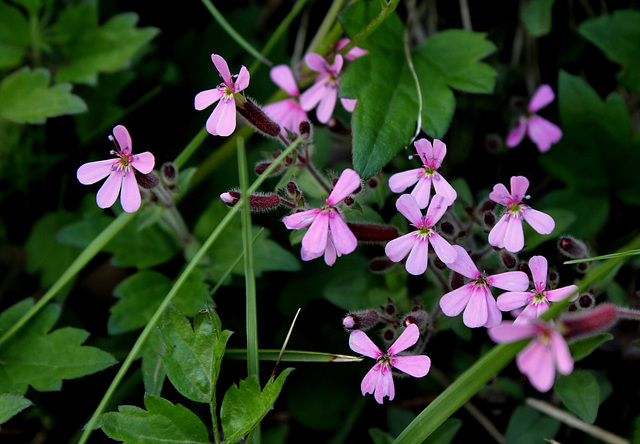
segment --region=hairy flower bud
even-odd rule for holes
[[[483,219],[484,224],[488,230],[494,227],[496,222],[496,218],[494,213],[489,211],[484,214]]]
[[[442,233],[443,234],[450,237],[454,236],[456,232],[456,230],[454,226],[451,222],[447,221],[440,223],[440,229]]]
[[[307,140],[312,140],[312,126],[310,122],[305,120],[303,120],[299,125],[299,129],[298,129],[300,136]]]
[[[464,284],[464,277],[460,274],[456,272],[453,272],[451,278],[451,289],[454,290],[459,288],[463,286]]]
[[[611,304],[601,304],[590,310],[586,310],[563,318],[559,321],[564,327],[564,337],[571,338],[596,333],[607,329],[613,325],[618,319],[618,313],[616,307]]]
[[[167,186],[171,188],[176,184],[178,176],[178,170],[174,164],[170,162],[167,162],[162,165],[161,169],[162,179]]]
[[[160,180],[158,176],[155,172],[151,171],[150,173],[146,174],[140,173],[137,169],[133,169],[137,183],[141,188],[145,189],[150,190],[158,186]]]
[[[246,100],[243,104],[236,107],[238,113],[244,117],[255,129],[264,134],[271,137],[278,137],[281,131],[280,125],[272,120],[252,99],[246,97]]]
[[[364,242],[388,242],[400,236],[399,230],[395,226],[371,224],[359,223],[354,223],[348,222],[347,224],[349,228],[358,240]]]
[[[595,300],[594,296],[588,293],[586,293],[579,297],[578,301],[577,302],[581,309],[582,308],[588,308],[592,306],[595,302]]]
[[[428,315],[426,311],[422,310],[417,310],[411,312],[404,317],[402,321],[402,325],[407,326],[411,324],[415,324],[421,329],[425,327],[427,323],[428,319]]]
[[[585,243],[581,241],[570,236],[564,236],[559,239],[558,243],[558,247],[561,253],[570,258],[575,259],[582,258],[586,258],[588,254],[588,249]]]
[[[502,262],[507,269],[511,269],[515,267],[517,264],[517,259],[515,255],[505,250],[503,250],[500,255],[500,258]]]
[[[494,153],[499,151],[503,146],[503,140],[500,135],[495,133],[491,133],[486,135],[485,140],[485,147],[489,152]]]
[[[480,213],[483,213],[488,211],[492,211],[494,210],[496,206],[496,202],[492,201],[494,200],[487,199],[481,203],[480,204],[477,211]]]
[[[276,209],[280,204],[280,198],[274,193],[264,194],[258,193],[256,194],[252,194],[249,199],[250,209],[252,213],[270,211]],[[230,190],[229,192],[220,194],[220,199],[231,208],[237,204],[241,197],[241,193],[237,190]]]
[[[350,312],[343,320],[343,326],[348,330],[365,330],[370,328],[377,324],[379,320],[379,314],[376,310],[372,309],[370,310],[366,310],[354,312]]]
[[[386,271],[394,267],[395,263],[391,261],[388,257],[380,257],[372,259],[369,264],[369,271],[376,273],[381,273]]]

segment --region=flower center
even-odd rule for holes
[[[377,358],[377,362],[381,364],[384,367],[389,367],[391,364],[392,358],[386,353]]]
[[[422,173],[423,173],[425,177],[434,177],[437,173],[436,169],[432,168],[434,167],[427,166],[425,168],[424,166]]]
[[[531,303],[531,304],[536,305],[547,302],[546,293],[544,290],[539,292],[537,291],[532,291],[533,297]]]
[[[520,216],[524,207],[525,206],[521,205],[518,201],[518,203],[514,203],[510,204],[507,208],[507,213],[512,216]]]
[[[487,279],[484,272],[475,280],[475,285],[480,286],[487,286]]]

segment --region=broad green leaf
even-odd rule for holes
[[[522,406],[518,406],[513,413],[509,421],[505,435],[506,443],[511,444],[538,444],[554,438],[560,427],[560,422],[541,414],[532,408]]]
[[[118,412],[111,412],[101,415],[95,428],[102,428],[105,434],[111,438],[129,444],[162,444],[166,443],[185,444],[210,443],[207,428],[195,414],[185,407],[179,404],[174,404],[165,399],[147,394],[144,399],[146,410],[133,406],[119,406]]]
[[[293,371],[293,367],[283,370],[276,380],[270,379],[261,392],[259,380],[256,375],[251,375],[247,379],[239,381],[239,385],[232,385],[224,395],[220,415],[226,444],[232,444],[239,441],[251,431],[266,415],[272,408],[288,375]]]
[[[77,378],[97,372],[116,363],[115,359],[109,354],[97,348],[81,345],[90,334],[84,330],[68,327],[61,328],[51,332],[60,315],[61,309],[58,305],[50,304],[44,308],[23,327],[19,335],[14,335],[0,348],[0,360],[3,364],[0,368],[0,392],[5,393],[25,394],[29,386],[39,391],[60,391],[63,380]],[[30,298],[11,307],[0,315],[0,332],[4,331],[17,321],[34,304]]]
[[[592,193],[582,192],[572,187],[564,189],[552,191],[538,199],[536,206],[543,208],[561,208],[573,214],[575,219],[570,225],[563,227],[564,231],[559,233],[569,233],[574,236],[581,239],[588,239],[599,233],[606,223],[609,217],[610,205],[608,193],[604,190]]]
[[[540,37],[548,34],[551,30],[552,18],[552,7],[556,0],[532,0],[526,4],[522,12],[522,20],[529,34],[535,37]]]
[[[5,393],[0,395],[0,424],[4,423],[17,414],[28,407],[33,405],[31,401],[27,399],[22,396],[15,394]]]
[[[210,403],[215,395],[216,384],[227,341],[233,332],[220,330],[218,316],[214,311],[208,310],[197,314],[192,327],[188,319],[174,307],[170,305],[163,314],[161,330],[161,338],[164,345],[164,351],[161,355],[163,364],[168,377],[177,390],[184,396],[194,401],[206,403]]]
[[[619,82],[635,91],[640,93],[640,61],[638,57],[640,50],[640,11],[632,10],[619,10],[610,15],[605,15],[583,22],[578,30],[581,35],[599,48],[612,60],[623,66],[622,70],[618,75]]]
[[[578,361],[586,357],[596,350],[599,346],[605,342],[613,339],[613,335],[609,333],[601,333],[570,343],[569,348],[574,361]]]
[[[140,354],[142,359],[141,368],[145,392],[156,396],[160,396],[166,376],[166,372],[162,363],[161,354],[162,350],[162,346],[160,338],[160,333],[156,331],[156,334],[151,334],[145,343]]]
[[[161,273],[151,270],[143,270],[132,275],[120,283],[114,290],[114,295],[120,299],[116,304],[111,307],[111,315],[108,322],[108,330],[110,334],[117,334],[138,329],[145,326],[172,286],[172,281]],[[208,293],[208,286],[204,282],[205,275],[201,271],[196,271],[189,276],[180,290],[174,297],[173,302],[179,310],[188,316],[192,316],[205,307],[207,303],[213,303]]]
[[[30,43],[29,26],[27,19],[20,11],[7,2],[0,2],[0,69],[12,68],[20,65],[24,54]]]
[[[50,74],[48,70],[41,68],[37,68],[32,71],[26,67],[2,79],[0,86],[0,117],[19,123],[44,123],[47,118],[68,114],[75,114],[87,111],[86,105],[81,98],[70,93],[72,86],[68,83],[60,83],[50,87]]]
[[[560,375],[555,382],[554,389],[567,408],[588,423],[592,423],[596,420],[599,405],[600,395],[600,389],[593,375],[583,371],[575,371],[568,376]]]

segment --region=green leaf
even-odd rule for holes
[[[116,363],[115,359],[109,354],[97,348],[81,345],[87,338],[89,333],[81,329],[66,327],[50,332],[60,316],[61,307],[51,304],[44,308],[25,325],[19,333],[7,341],[0,350],[0,360],[3,364],[0,368],[0,392],[5,393],[25,394],[29,385],[39,391],[51,391],[60,390],[63,380],[77,378],[97,372]],[[31,298],[15,304],[0,315],[0,332],[5,331],[33,306]]]
[[[565,189],[552,191],[539,199],[536,206],[542,208],[554,208],[563,209],[574,214],[573,221],[569,226],[562,226],[563,230],[555,230],[559,234],[569,233],[574,236],[581,239],[588,239],[599,233],[606,223],[609,217],[610,208],[609,197],[605,190],[601,190],[593,193],[582,192],[574,188],[567,188]]]
[[[522,12],[522,20],[529,34],[535,37],[540,37],[546,35],[550,32],[552,23],[552,7],[556,0],[532,0],[526,4]]]
[[[506,442],[510,444],[538,444],[554,438],[560,427],[560,422],[539,413],[530,407],[518,406],[513,413],[509,421],[505,435]]]
[[[165,350],[161,355],[163,364],[168,377],[177,390],[184,396],[194,401],[206,403],[210,403],[214,399],[216,384],[227,342],[232,333],[227,330],[220,330],[220,322],[216,313],[211,310],[199,313],[194,320],[193,329],[188,319],[174,307],[170,305],[165,311],[162,318],[161,337]]]
[[[30,31],[28,22],[25,16],[17,9],[7,2],[0,2],[0,69],[12,68],[21,64],[23,56],[30,43]]]
[[[600,393],[599,387],[593,375],[582,371],[575,371],[568,376],[559,375],[554,385],[554,389],[566,407],[586,422],[592,423],[596,420],[599,405]]]
[[[160,396],[166,376],[166,372],[162,363],[161,354],[162,348],[159,331],[157,334],[151,334],[145,343],[140,353],[142,359],[141,368],[145,392],[156,396]]]
[[[67,83],[62,83],[49,87],[50,81],[50,74],[48,70],[41,68],[37,68],[32,71],[26,67],[2,79],[0,86],[0,117],[19,123],[43,123],[47,118],[84,112],[88,109],[81,98],[70,93],[72,86]]]
[[[30,16],[34,17],[38,14],[41,9],[43,5],[43,0],[13,0],[13,2],[22,6],[27,10]]]
[[[612,60],[620,64],[623,68],[618,77],[619,82],[635,91],[640,93],[640,61],[638,57],[640,50],[640,12],[635,10],[617,10],[611,15],[605,15],[583,22],[578,30],[581,35],[599,48]]]
[[[448,444],[452,442],[455,436],[462,426],[463,423],[462,420],[455,418],[450,418],[437,428],[422,444]]]
[[[393,441],[393,436],[386,432],[378,428],[372,428],[367,431],[369,435],[372,440],[373,444],[391,444]]]
[[[98,73],[110,73],[123,69],[130,65],[132,57],[154,37],[159,33],[157,28],[149,27],[140,29],[135,27],[138,21],[138,15],[134,13],[123,13],[113,17],[101,26],[98,25],[96,3],[86,3],[73,8],[68,8],[60,17],[54,28],[62,44],[62,51],[69,60],[69,63],[61,67],[56,76],[56,81],[77,82],[96,85]]]
[[[95,428],[102,428],[105,434],[113,439],[132,444],[161,444],[169,442],[174,443],[194,444],[199,443],[210,443],[207,428],[195,414],[185,407],[179,404],[174,404],[165,399],[147,394],[144,399],[146,410],[133,406],[120,406],[117,413],[111,412],[101,415]]]
[[[570,343],[569,348],[574,361],[578,361],[586,357],[596,350],[599,346],[605,342],[613,339],[613,335],[609,333],[601,333]]]
[[[275,402],[287,377],[294,368],[287,368],[280,374],[276,380],[270,379],[262,391],[260,389],[260,384],[256,375],[251,375],[246,380],[241,380],[238,386],[232,385],[225,394],[221,408],[221,420],[226,444],[232,444],[238,441],[248,434],[264,418]]]
[[[6,422],[11,418],[23,410],[32,405],[33,405],[31,401],[19,395],[9,393],[0,394],[0,424],[4,424]]]

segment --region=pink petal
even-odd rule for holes
[[[318,209],[313,209],[309,210],[300,212],[287,216],[282,219],[287,229],[301,229],[309,225],[314,221],[318,214],[320,210]]]
[[[433,232],[429,237],[429,241],[435,252],[438,258],[445,264],[449,264],[455,261],[457,257],[457,253],[455,249],[444,239],[437,233]]]
[[[520,325],[515,325],[511,322],[505,321],[500,324],[487,330],[489,336],[495,343],[509,343],[519,341],[519,340],[532,337],[536,335],[536,328],[530,324]]]
[[[364,56],[364,55],[368,54],[368,50],[363,49],[357,46],[355,46],[345,54],[345,58],[350,61],[353,61],[360,57]]]
[[[505,186],[501,183],[494,185],[493,190],[489,195],[489,198],[495,202],[505,206],[509,205],[512,201],[511,195]]]
[[[417,184],[411,193],[411,195],[415,197],[419,208],[423,209],[427,207],[429,203],[430,199],[431,191],[431,186],[432,178],[421,174]]]
[[[216,106],[211,114],[207,120],[206,124],[206,128],[209,133],[213,135],[218,135],[217,130],[218,122],[222,113],[222,106],[223,102],[219,102]]]
[[[516,361],[518,367],[523,374],[527,375],[532,386],[542,393],[547,392],[553,385],[555,377],[555,370],[550,349],[536,341],[526,348],[517,356]]]
[[[536,291],[544,291],[546,287],[547,278],[548,270],[548,264],[546,259],[542,256],[532,256],[529,261],[529,267],[531,271],[533,279],[534,284]]]
[[[236,127],[236,109],[235,102],[232,98],[227,101],[223,100],[219,102],[211,116],[212,118],[217,119],[215,130],[215,135],[224,136],[228,136],[233,133]],[[213,116],[217,114],[217,118]]]
[[[444,196],[449,206],[453,204],[457,197],[457,193],[453,187],[447,182],[441,174],[437,173],[434,177],[433,183],[436,193]]]
[[[317,215],[306,234],[304,236],[302,242],[302,247],[310,253],[323,253],[326,247],[328,232],[329,216],[326,212],[320,211]]]
[[[486,287],[473,285],[472,288],[472,293],[463,314],[463,321],[466,326],[470,328],[476,328],[484,326],[488,318],[488,310],[487,299],[484,293],[489,290]]]
[[[120,198],[122,207],[125,212],[131,213],[136,211],[140,208],[141,202],[141,196],[134,173],[132,171],[128,171],[123,178]]]
[[[414,196],[407,194],[403,194],[398,198],[396,202],[396,206],[397,210],[407,218],[413,225],[420,228],[423,224],[422,214]]]
[[[230,72],[227,64],[225,60],[221,56],[216,54],[212,54],[211,57],[214,64],[219,73],[222,78],[224,83],[228,86],[232,86],[232,80]]]
[[[502,320],[502,313],[497,307],[496,301],[490,291],[486,291],[485,295],[487,306],[487,320],[483,326],[487,328],[493,327],[499,324]]]
[[[344,61],[342,55],[338,54],[336,54],[334,60],[334,62],[331,68],[334,74],[337,75],[341,71],[343,64]]]
[[[551,145],[559,141],[562,137],[562,131],[557,125],[537,115],[530,118],[528,124],[528,134],[531,139],[538,147],[539,151],[544,152],[548,151],[550,149]]]
[[[421,275],[426,271],[428,264],[428,244],[427,239],[417,238],[410,252],[406,262],[406,268],[407,272],[413,275]]]
[[[416,344],[419,338],[420,334],[419,329],[416,324],[409,324],[406,328],[393,344],[389,347],[388,352],[389,355],[396,355],[401,352]]]
[[[426,376],[430,369],[431,361],[429,357],[424,355],[419,355],[415,356],[396,356],[392,358],[391,365],[397,369],[411,376],[419,378]]]
[[[487,277],[487,283],[492,286],[501,289],[509,291],[525,291],[529,285],[529,279],[526,273],[519,271],[510,271],[493,275]]]
[[[425,221],[425,226],[433,227],[441,218],[444,214],[448,208],[447,202],[444,196],[437,194],[432,199],[426,214]]]
[[[327,123],[331,117],[334,110],[337,99],[337,87],[334,85],[327,85],[325,90],[325,94],[320,101],[316,113],[317,118],[320,123]]]
[[[547,302],[539,302],[535,304],[529,303],[522,311],[514,321],[514,325],[530,324],[532,320],[539,318],[541,314],[548,310],[549,306]]]
[[[428,159],[433,156],[433,147],[430,141],[424,138],[415,141],[414,146],[420,158],[425,166],[429,166]]]
[[[146,174],[150,173],[153,169],[155,165],[155,159],[152,153],[147,151],[139,154],[135,155],[133,160],[130,165],[141,173]]]
[[[249,85],[250,79],[250,75],[247,68],[244,66],[242,66],[239,73],[234,86],[234,92],[239,92],[245,90]]]
[[[551,290],[546,291],[546,296],[549,301],[556,302],[563,300],[573,294],[571,300],[577,299],[579,295],[577,291],[578,287],[575,285],[570,285],[568,286],[559,288]]]
[[[468,278],[473,279],[479,278],[480,274],[477,268],[474,263],[465,249],[458,245],[454,245],[453,247],[456,252],[456,259],[454,262],[447,264],[448,268]]]
[[[407,188],[415,184],[419,179],[422,168],[417,168],[419,169],[414,169],[395,174],[390,177],[388,183],[389,187],[393,192],[398,193],[404,192]]]
[[[565,340],[558,331],[552,331],[550,336],[552,357],[553,355],[555,363],[559,373],[566,375],[570,374],[573,370],[574,364],[569,348]]]
[[[77,173],[77,178],[79,182],[85,185],[92,184],[108,176],[113,171],[112,168],[119,161],[116,159],[109,159],[107,160],[91,162],[85,164],[78,168]]]
[[[329,87],[326,77],[324,80],[317,81],[309,88],[303,92],[300,96],[300,104],[303,110],[308,111],[314,108],[326,94]]]
[[[353,112],[357,103],[357,99],[345,98],[341,98],[340,100],[343,107],[343,108],[349,112]]]
[[[331,239],[331,232],[329,234],[326,247],[324,253],[324,258],[325,262],[328,266],[332,266],[335,262],[337,257],[339,254],[336,249],[332,240]]]
[[[342,172],[340,177],[336,183],[327,200],[328,205],[334,206],[355,191],[359,187],[361,186],[361,180],[359,175],[354,170],[347,168]]]
[[[528,207],[522,211],[523,218],[534,230],[540,234],[546,235],[552,233],[555,227],[555,222],[553,218],[545,213]]]
[[[532,296],[531,292],[519,292],[507,292],[500,295],[497,299],[497,306],[500,310],[505,311],[510,311],[524,306],[528,304]]]
[[[202,110],[206,108],[212,104],[218,101],[224,94],[224,92],[216,88],[208,90],[206,90],[199,93],[195,96],[194,104],[196,110]]]
[[[491,230],[488,236],[488,240],[489,244],[495,247],[500,248],[504,248],[504,240],[508,224],[507,224],[509,217],[505,212],[498,222]]]
[[[377,362],[369,371],[365,376],[361,384],[361,391],[363,396],[367,393],[374,394],[378,380],[381,375],[382,366]]]
[[[391,261],[395,262],[399,262],[410,252],[417,240],[414,233],[410,233],[395,239],[387,243],[385,247],[385,253]]]
[[[317,72],[324,73],[328,71],[328,65],[324,58],[318,54],[314,53],[309,53],[305,55],[305,62],[310,69]]]
[[[504,248],[510,252],[515,253],[520,251],[524,246],[524,235],[523,231],[522,222],[520,218],[516,216],[509,216],[507,220],[507,225],[504,237]]]
[[[523,176],[512,176],[510,180],[511,192],[512,197],[516,202],[520,202],[525,195],[527,190],[529,186],[529,182],[527,178]]]
[[[378,380],[376,385],[374,397],[379,404],[383,404],[383,399],[386,395],[389,399],[389,402],[393,400],[395,396],[395,391],[391,369],[386,366],[382,366]]]
[[[132,147],[132,141],[128,131],[123,125],[118,125],[113,129],[113,133],[120,149],[126,154],[130,154]]]
[[[434,139],[433,144],[433,159],[427,159],[430,163],[430,165],[435,169],[439,168],[447,152],[446,144],[444,144],[440,139]]]
[[[518,123],[509,133],[506,139],[506,145],[512,148],[515,147],[521,143],[526,133],[527,127],[527,120],[521,117],[518,121]]]
[[[329,217],[329,227],[331,232],[331,236],[334,242],[335,249],[342,254],[348,254],[354,251],[357,245],[357,240],[355,236],[341,217],[337,211],[331,213]]]
[[[301,248],[301,259],[304,261],[309,261],[317,258],[323,255],[324,254],[326,254],[326,249],[325,251],[315,252],[310,252],[306,250],[303,248]]]
[[[470,283],[443,295],[439,302],[440,307],[445,315],[452,317],[459,315],[466,307],[473,292],[474,285]]]
[[[359,330],[357,330],[350,333],[349,342],[349,347],[355,352],[371,358],[376,359],[383,354],[380,350],[370,339],[367,334]]]
[[[291,69],[288,65],[278,65],[272,68],[270,72],[270,76],[273,82],[286,92],[291,96],[299,96],[299,90],[297,86],[295,78]]]
[[[96,197],[97,205],[101,208],[107,208],[112,206],[115,202],[119,194],[123,178],[123,175],[121,171],[113,171],[104,183],[98,192]]]
[[[544,107],[550,103],[555,99],[555,95],[551,87],[546,84],[542,84],[537,90],[534,94],[527,108],[529,112],[535,112],[540,109]]]

